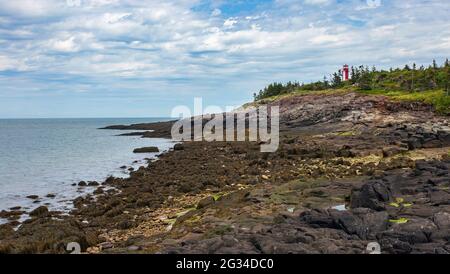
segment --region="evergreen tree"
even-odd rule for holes
[[[341,73],[340,71],[338,72],[333,73],[331,80],[331,85],[333,88],[337,88],[341,86],[342,82],[342,76],[340,75]]]
[[[323,81],[323,85],[325,89],[328,89],[329,87],[329,82],[326,76],[324,76]]]

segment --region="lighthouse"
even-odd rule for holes
[[[344,81],[348,81],[349,79],[349,67],[346,63],[343,67],[343,79]]]

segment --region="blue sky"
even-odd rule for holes
[[[384,68],[401,66],[406,63],[429,64],[433,58],[441,62],[450,56],[450,1],[418,0],[403,1],[397,0],[241,0],[234,1],[216,0],[14,0],[0,0],[0,118],[30,117],[132,117],[169,116],[173,107],[180,105],[192,106],[194,97],[203,97],[205,105],[236,106],[251,100],[252,94],[271,82],[293,80],[307,82],[319,79],[336,70],[344,63],[373,65]]]

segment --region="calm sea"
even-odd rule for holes
[[[116,136],[129,131],[101,130],[97,129],[108,125],[140,123],[170,120],[161,118],[153,118],[121,119],[110,118],[106,119],[0,119],[0,211],[11,207],[20,206],[30,210],[44,204],[55,210],[70,210],[72,199],[82,194],[81,190],[71,185],[80,181],[102,181],[111,175],[118,177],[128,176],[128,171],[124,171],[121,166],[136,167],[146,164],[145,158],[153,158],[156,154],[133,154],[133,148],[149,146],[158,146],[162,152],[172,147],[174,143],[164,139],[146,139],[138,137]],[[40,203],[35,203],[25,197],[29,195],[40,195]],[[43,198],[49,193],[56,194],[56,198]]]

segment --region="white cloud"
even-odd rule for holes
[[[218,16],[222,14],[221,10],[217,8],[213,10],[211,15],[214,16]]]
[[[49,0],[13,0],[15,1],[7,0],[0,0],[1,13],[6,14],[10,14],[15,16],[28,17],[44,17],[55,14],[59,12],[64,8],[67,7],[65,1]]]
[[[320,79],[345,63],[391,66],[401,65],[410,61],[422,62],[450,56],[450,25],[447,12],[450,8],[450,2],[429,0],[426,4],[418,0],[407,1],[383,1],[383,5],[376,9],[357,9],[362,5],[360,0],[349,0],[344,3],[331,0],[279,0],[264,10],[258,9],[232,14],[221,6],[224,2],[218,1],[203,11],[196,11],[195,6],[205,1],[189,0],[169,1],[143,0],[82,0],[80,6],[68,7],[64,1],[43,0],[31,1],[12,1],[0,0],[0,70],[31,70],[44,76],[29,81],[45,81],[45,75],[61,74],[65,77],[93,79],[82,87],[91,86],[94,90],[101,86],[105,89],[110,85],[120,85],[120,92],[125,92],[127,85],[146,90],[149,86],[160,91],[171,92],[171,86],[180,81],[183,85],[183,90],[192,91],[203,90],[219,94],[225,87],[223,83],[228,83],[241,92],[246,91],[250,94],[268,82],[293,80],[306,81]],[[48,83],[34,85],[46,87]],[[148,81],[157,81],[150,85]]]
[[[229,18],[225,20],[223,24],[224,27],[228,29],[230,29],[234,27],[234,25],[238,23],[239,22],[235,19],[237,18]]]
[[[59,37],[53,38],[46,42],[42,44],[42,49],[45,50],[47,49],[62,52],[70,53],[74,53],[83,50],[103,50],[104,48],[102,44],[95,40],[95,36],[91,33],[77,33],[63,32]]]
[[[328,0],[306,0],[304,1],[306,4],[313,5],[321,5],[328,4],[332,1]]]
[[[7,56],[0,55],[0,71],[6,71],[10,70],[13,71],[25,71],[29,69],[29,67],[23,62],[25,61],[12,59]]]
[[[55,40],[50,42],[51,47],[55,50],[65,52],[75,52],[79,50],[79,48],[74,41],[75,39],[75,37],[71,37],[65,40]]]

